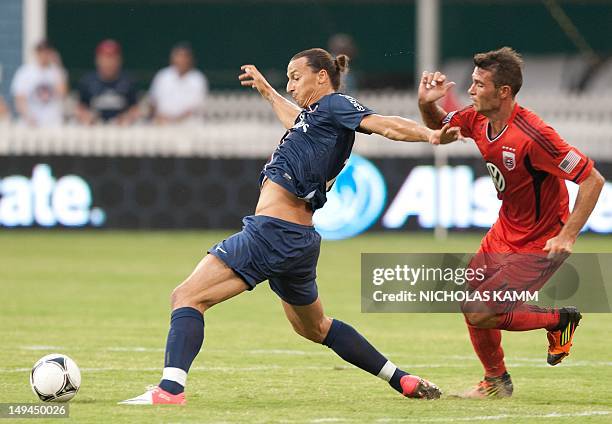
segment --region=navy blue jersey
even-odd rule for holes
[[[302,110],[297,118],[293,127],[287,131],[270,159],[261,172],[260,185],[268,178],[309,203],[313,211],[322,207],[326,201],[326,192],[330,189],[349,157],[354,143],[355,133],[364,117],[375,112],[357,102],[354,98],[340,93],[333,93],[323,97],[317,102]]]
[[[115,81],[106,81],[101,79],[97,72],[94,71],[84,76],[80,82],[79,87],[79,98],[80,102],[99,115],[101,120],[106,121],[114,118],[127,110],[137,103],[136,87],[132,79],[122,72]]]

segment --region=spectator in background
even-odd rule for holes
[[[153,111],[153,119],[157,124],[177,123],[198,117],[202,111],[208,90],[208,83],[205,75],[194,67],[194,56],[190,44],[183,42],[173,47],[170,54],[170,66],[158,71],[152,83],[150,95]]]
[[[134,82],[122,69],[122,52],[119,43],[109,38],[99,43],[95,51],[96,70],[84,76],[81,80],[79,86],[79,103],[77,107],[77,119],[82,123],[88,125],[98,122],[111,123],[116,123],[120,125],[129,125],[139,118],[140,114],[137,104],[136,87]]]
[[[19,119],[27,125],[35,127],[43,127],[58,126],[63,123],[63,101],[67,93],[66,73],[61,64],[60,56],[48,41],[44,40],[35,45],[35,59],[34,63],[22,65],[16,72],[11,85],[11,91],[15,100],[15,106]]]
[[[347,55],[351,59],[352,63],[357,56],[358,50],[352,36],[344,33],[338,33],[331,36],[328,41],[328,48],[330,53],[335,57],[341,54]],[[355,76],[355,71],[350,72],[345,74],[344,78],[341,84],[341,91],[348,94],[354,93],[357,89],[357,82]]]
[[[5,120],[3,119],[8,119],[9,115],[7,106],[2,95],[0,95],[0,121]]]

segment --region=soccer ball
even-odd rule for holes
[[[38,360],[33,367],[30,376],[30,382],[32,389],[41,401],[46,402],[66,402],[73,398],[79,389],[81,382],[81,376],[79,368],[73,360],[66,355],[58,354],[49,354]]]

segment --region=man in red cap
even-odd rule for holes
[[[99,43],[95,51],[96,70],[84,76],[79,85],[79,104],[77,108],[77,118],[81,123],[89,125],[97,122],[114,123],[121,125],[131,125],[139,116],[136,94],[136,86],[132,79],[122,71],[122,53],[120,44],[116,41],[111,39],[106,39]]]

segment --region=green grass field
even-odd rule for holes
[[[147,384],[156,384],[160,376],[169,315],[169,293],[189,272],[210,245],[227,234],[213,232],[0,232],[0,283],[2,304],[0,308],[0,402],[35,402],[28,381],[29,369],[40,356],[56,351],[70,355],[81,366],[83,381],[79,395],[70,403],[70,423],[232,422],[236,423],[491,422],[612,422],[612,356],[611,352],[612,314],[586,314],[575,338],[572,355],[556,368],[546,366],[546,332],[504,333],[504,347],[515,386],[515,397],[503,400],[465,401],[446,396],[438,401],[405,400],[383,382],[343,362],[330,350],[295,336],[284,316],[279,301],[266,284],[214,308],[206,316],[206,340],[189,376],[187,407],[132,407],[116,405],[117,401],[142,393]],[[319,289],[327,314],[351,323],[402,368],[435,381],[447,394],[456,393],[479,381],[483,371],[472,350],[462,316],[450,314],[361,314],[360,309],[360,252],[469,252],[478,248],[479,235],[451,235],[447,242],[435,242],[430,236],[410,234],[392,235],[371,234],[347,241],[324,243],[319,266]],[[610,237],[583,237],[576,244],[576,252],[601,252],[612,250]]]

